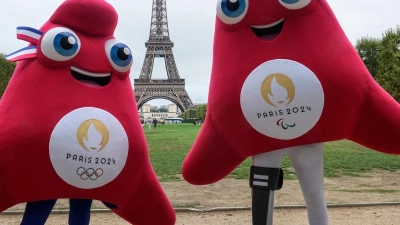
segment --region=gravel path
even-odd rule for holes
[[[400,206],[382,206],[378,207],[364,207],[342,208],[329,208],[329,220],[331,225],[347,225],[351,224],[358,225],[398,225],[400,222]],[[251,225],[251,213],[248,209],[241,211],[214,212],[210,213],[177,213],[177,221],[176,225]],[[274,225],[308,225],[307,217],[305,209],[277,209],[274,213]],[[91,217],[91,225],[128,225],[128,223],[111,213],[93,213]],[[50,225],[66,225],[68,220],[68,215],[62,214],[54,214],[49,217],[47,224]],[[10,216],[0,215],[0,225],[19,225],[22,216],[18,215]]]
[[[202,186],[193,186],[184,181],[170,182],[163,182],[162,185],[168,197],[176,208],[189,207],[203,210],[218,207],[245,207],[250,205],[251,199],[247,180],[224,179],[214,184]],[[328,203],[400,202],[400,171],[395,172],[383,171],[375,171],[371,173],[363,174],[358,177],[325,178],[325,195]],[[393,206],[354,207],[348,208],[328,208],[330,225],[347,225],[351,224],[358,225],[400,225],[400,205]],[[177,213],[177,225],[251,225],[251,210],[242,211],[195,213]],[[303,205],[304,201],[297,180],[285,180],[282,190],[275,193],[275,205]],[[274,215],[274,225],[308,225],[306,209],[276,209]],[[115,225],[125,225],[130,224],[111,213],[91,213],[91,225],[98,225],[108,224]],[[0,225],[19,225],[22,215],[8,215],[0,214]],[[68,214],[52,214],[46,224],[50,225],[67,224]],[[68,208],[68,200],[59,200],[54,208]],[[104,205],[95,200],[92,208],[104,208]],[[10,210],[24,210],[24,204],[20,204],[11,208]]]

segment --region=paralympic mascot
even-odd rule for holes
[[[71,199],[69,224],[88,224],[90,215],[89,211],[92,199],[101,200],[118,215],[133,224],[144,225],[154,224],[171,225],[175,223],[175,214],[171,204],[162,189],[153,170],[149,159],[146,141],[140,123],[129,75],[132,59],[131,51],[127,45],[114,38],[113,34],[119,17],[113,7],[103,0],[65,0],[45,24],[39,29],[24,27],[17,27],[17,38],[30,42],[29,46],[5,57],[11,61],[18,61],[16,69],[0,103],[0,212],[18,203],[28,202],[22,224],[44,224],[57,198],[67,198]]]
[[[207,116],[203,127],[194,145],[184,161],[182,169],[183,176],[189,183],[200,185],[213,183],[225,177],[249,156],[253,158],[250,177],[250,186],[252,190],[252,216],[254,225],[272,225],[272,220],[274,191],[282,186],[283,173],[280,167],[285,151],[290,156],[298,176],[307,207],[309,223],[313,225],[328,225],[327,211],[324,194],[322,148],[322,142],[348,139],[374,150],[391,154],[400,154],[400,105],[374,81],[336,19],[326,0],[219,0],[217,4],[217,14],[213,54],[213,62]]]

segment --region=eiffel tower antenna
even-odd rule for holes
[[[153,0],[152,9],[152,13],[149,39],[145,44],[147,49],[144,61],[139,78],[140,79],[134,79],[134,84],[135,96],[138,108],[139,109],[147,102],[154,99],[166,99],[171,101],[177,105],[182,112],[189,108],[193,108],[193,104],[185,89],[185,80],[180,78],[176,65],[172,49],[174,44],[170,39],[168,25],[167,15],[166,0]],[[152,79],[154,60],[155,57],[160,57],[164,58],[167,75],[167,79]]]

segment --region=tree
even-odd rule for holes
[[[196,108],[196,118],[201,120],[205,120],[204,119],[206,115],[207,104],[200,104],[202,105],[197,105]]]
[[[168,112],[170,111],[166,108],[159,108],[159,112]]]
[[[373,76],[376,81],[390,94],[400,103],[400,26],[398,26],[394,29],[390,29],[384,32],[381,39],[368,37],[363,37],[357,41],[355,47],[364,63]]]
[[[14,71],[16,64],[17,63],[12,63],[5,59],[4,58],[4,54],[0,53],[0,99],[4,92]]]
[[[377,74],[379,74],[376,79],[379,84],[387,91],[400,103],[400,28],[398,25],[395,29],[390,29],[384,32],[381,42],[380,48],[378,53],[377,62],[379,66],[377,69]]]
[[[193,119],[196,119],[196,111],[198,110],[194,109],[188,109],[180,115],[178,116],[184,120],[183,122],[187,123],[188,121],[189,123],[193,122]]]
[[[377,38],[372,38],[367,36],[357,40],[356,43],[356,48],[358,53],[360,57],[373,77],[376,75],[377,63],[377,54],[379,50],[380,42],[381,41]]]
[[[187,118],[196,118],[196,109],[188,109],[184,112],[187,113]]]

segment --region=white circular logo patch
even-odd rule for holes
[[[324,104],[324,93],[321,84],[316,76],[310,69],[299,63],[291,60],[278,59],[265,62],[252,71],[246,80],[242,88],[240,101],[242,110],[245,117],[252,127],[259,132],[267,136],[278,139],[287,140],[294,139],[303,135],[313,128],[320,118]]]
[[[120,173],[124,167],[128,156],[128,137],[121,123],[111,114],[101,109],[90,107],[85,107],[74,110],[63,117],[58,123],[54,129],[51,136],[49,146],[50,159],[56,172],[64,181],[73,186],[84,189],[90,189],[100,187],[114,180]]]

